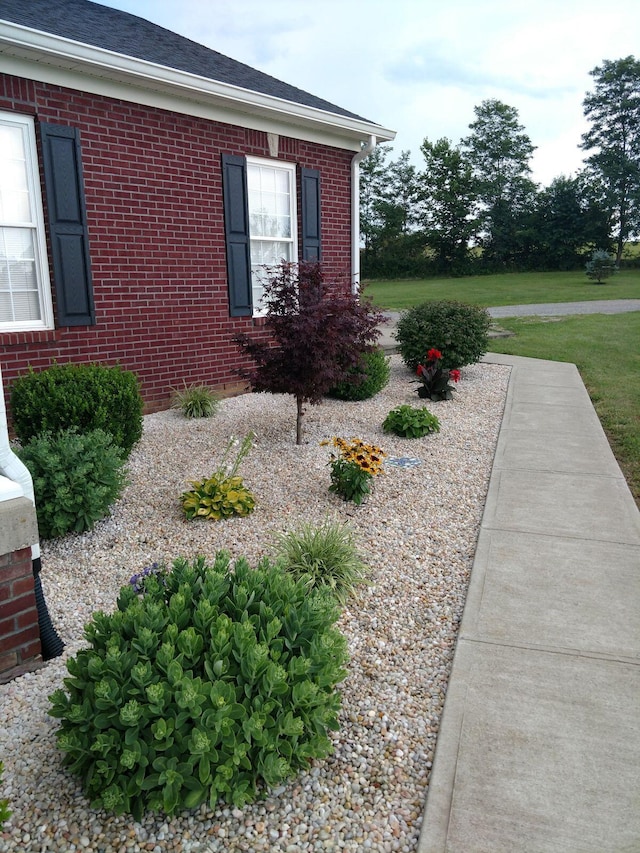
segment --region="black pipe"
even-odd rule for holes
[[[64,644],[58,635],[52,623],[45,600],[39,575],[41,571],[41,557],[32,560],[32,566],[34,578],[34,591],[37,608],[38,620],[43,660],[48,661],[62,654],[64,648]]]

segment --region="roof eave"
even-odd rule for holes
[[[180,98],[188,102],[196,102],[272,118],[311,130],[326,131],[355,143],[373,136],[381,143],[395,139],[395,132],[374,123],[318,109],[143,60],[138,59],[5,21],[0,21],[0,45],[4,55],[61,69],[65,71],[97,77]]]

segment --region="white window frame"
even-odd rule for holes
[[[289,201],[289,214],[291,221],[291,233],[290,237],[256,235],[251,232],[251,188],[247,177],[248,188],[249,230],[251,261],[251,274],[253,317],[265,316],[266,310],[261,304],[261,299],[264,289],[259,277],[269,274],[270,267],[254,264],[253,253],[254,244],[259,242],[272,243],[288,243],[291,247],[289,261],[294,264],[298,262],[298,248],[297,197],[297,170],[295,164],[266,158],[248,157],[246,159],[248,176],[250,166],[260,166],[285,172],[289,175],[290,196]]]
[[[40,320],[10,321],[0,321],[0,333],[7,332],[36,331],[54,329],[54,324],[43,209],[40,185],[35,125],[33,118],[13,113],[0,112],[0,125],[21,128],[27,175],[27,185],[30,203],[31,219],[25,223],[0,219],[0,228],[18,228],[31,230],[33,237],[36,277],[39,298]]]

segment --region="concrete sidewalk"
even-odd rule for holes
[[[612,453],[575,365],[488,353],[484,361],[513,365],[507,400],[439,734],[418,852],[427,853],[635,853],[640,850],[640,514]]]

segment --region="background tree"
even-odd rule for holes
[[[598,202],[592,185],[581,175],[574,178],[563,176],[556,177],[548,187],[539,192],[531,220],[531,228],[539,268],[550,270],[568,270],[575,269],[584,263],[587,253],[598,247],[609,246],[610,219],[606,211]]]
[[[469,271],[470,240],[475,235],[478,223],[475,216],[477,195],[476,184],[471,163],[460,149],[452,146],[450,140],[443,138],[432,144],[426,137],[421,147],[425,162],[425,169],[420,176],[420,196],[421,202],[420,217],[428,247],[433,252],[436,271],[450,274],[461,274]]]
[[[531,180],[529,162],[535,148],[519,123],[517,109],[491,98],[474,109],[476,120],[469,125],[471,134],[460,142],[468,154],[477,182],[477,193],[481,206],[482,242],[485,260],[499,267],[511,266],[522,252],[522,219],[527,215],[536,192],[536,186]]]
[[[366,298],[351,293],[335,283],[327,285],[320,264],[302,263],[295,265],[284,263],[266,280],[263,301],[267,311],[265,325],[270,335],[268,340],[257,340],[243,334],[235,339],[242,351],[255,361],[255,368],[242,371],[242,376],[250,381],[254,391],[290,394],[295,397],[297,406],[296,443],[301,445],[303,436],[302,421],[305,403],[318,404],[330,389],[346,378],[348,373],[358,368],[363,353],[372,350],[379,334],[378,325],[384,316],[373,309]]]
[[[604,190],[603,202],[609,211],[614,222],[616,246],[616,260],[619,264],[626,239],[640,231],[640,62],[631,55],[623,59],[612,61],[607,60],[590,72],[595,82],[595,91],[587,94],[583,102],[584,114],[591,124],[590,130],[583,134],[581,147],[586,151],[595,151],[585,160],[594,176],[601,179]]]
[[[380,209],[380,202],[383,197],[384,186],[387,179],[387,167],[386,160],[390,149],[378,145],[369,156],[364,158],[360,163],[359,199],[360,205],[360,235],[364,248],[365,259],[369,256],[379,237],[382,224]]]

